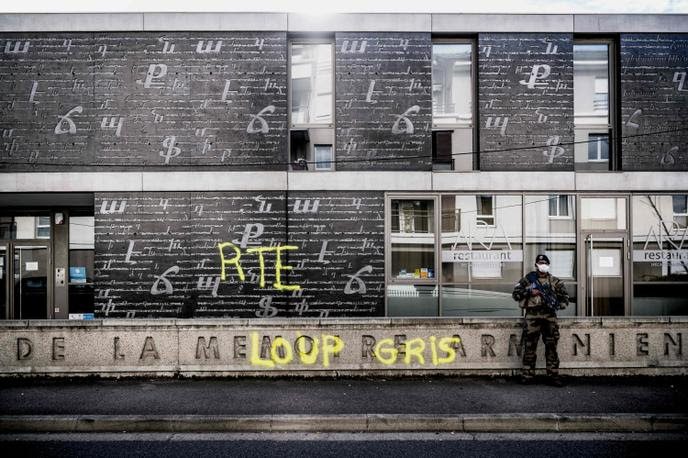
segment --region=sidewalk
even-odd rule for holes
[[[687,431],[688,421],[688,377],[632,377],[569,378],[567,386],[559,388],[541,384],[523,386],[510,378],[431,378],[379,379],[289,379],[169,380],[17,379],[0,381],[0,429],[7,431],[134,431],[262,431],[307,430],[311,431],[406,430],[471,430],[479,427],[483,431],[597,431],[601,430],[630,431]]]

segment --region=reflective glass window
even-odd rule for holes
[[[304,125],[331,124],[333,117],[333,45],[329,43],[292,43],[291,48],[290,77],[291,125]]]
[[[473,44],[468,42],[461,43],[439,42],[433,44],[432,67],[432,96],[433,118],[433,170],[473,170],[473,157],[470,153],[473,149],[473,77],[472,62]]]
[[[391,203],[391,215],[392,225],[391,240],[392,278],[402,280],[435,279],[435,237],[434,200],[415,200],[393,199]]]
[[[471,316],[520,316],[520,310],[511,297],[514,283],[521,278],[523,254],[522,219],[522,196],[496,195],[456,195],[442,195],[442,226],[441,243],[442,279],[442,314],[448,316],[456,315]]]
[[[609,43],[593,43],[582,42],[574,44],[574,120],[575,140],[574,149],[576,170],[610,170],[609,159],[610,107],[609,99],[610,87],[609,69],[610,47]]]
[[[647,195],[633,197],[633,251],[632,255],[633,267],[633,315],[688,315],[688,228],[683,220],[676,220],[677,210],[679,215],[685,212],[686,195]]]

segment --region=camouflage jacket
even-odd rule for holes
[[[537,313],[550,311],[542,295],[530,295],[530,289],[531,283],[526,275],[516,284],[512,294],[513,299],[519,302],[519,307],[525,309],[527,313],[532,312]],[[542,285],[549,284],[556,298],[559,302],[559,309],[563,309],[569,304],[569,296],[563,281],[556,277],[548,273],[546,277],[537,277],[537,281]],[[535,273],[531,272],[529,276]]]

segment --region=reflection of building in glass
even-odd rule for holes
[[[433,121],[433,170],[473,170],[473,156],[465,153],[473,151],[473,77],[472,72],[473,46],[471,42],[439,41],[432,44],[432,99]]]
[[[688,305],[688,228],[685,224],[685,209],[686,195],[646,195],[648,196],[633,196],[633,275],[634,313],[640,315],[661,315],[681,313]]]
[[[575,135],[574,156],[577,170],[609,170],[610,133],[609,86],[609,44],[605,43],[579,42],[574,45],[574,115]]]

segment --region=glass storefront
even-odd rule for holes
[[[521,196],[456,194],[442,196],[441,268],[442,272],[442,316],[520,316],[520,311],[511,298],[514,283],[521,278],[523,251]]]
[[[560,312],[562,316],[688,315],[688,207],[688,194],[642,196],[551,194],[495,194],[443,193],[412,196],[400,200],[391,195],[388,201],[390,216],[387,316],[436,316],[497,317],[520,316],[521,311],[511,296],[515,283],[532,269],[536,255],[544,252],[551,260],[551,273],[564,281],[570,296],[570,307]]]
[[[632,255],[633,287],[633,315],[688,315],[688,228],[686,224],[686,201],[688,195],[683,195],[652,195],[634,196],[632,200],[633,222],[633,251]]]
[[[436,238],[435,199],[392,199],[390,203],[391,207],[391,232],[389,242],[389,251],[391,255],[391,276],[387,291],[389,313],[395,316],[437,316],[438,305],[436,279],[436,258],[435,254]]]
[[[85,314],[92,316],[94,309],[94,219],[92,206],[59,211],[44,209],[34,210],[5,208],[0,210],[0,319],[37,319],[81,317]]]

